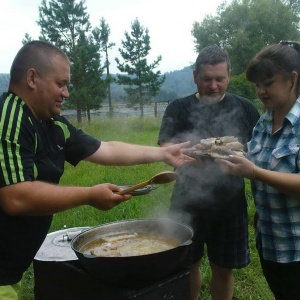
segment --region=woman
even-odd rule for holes
[[[247,158],[230,157],[230,161],[221,162],[231,175],[243,176],[252,180],[252,190],[258,214],[258,221],[256,231],[256,242],[260,257],[262,269],[268,283],[277,300],[286,299],[299,299],[300,295],[300,176],[300,157],[299,153],[300,143],[300,100],[299,95],[300,83],[299,79],[300,69],[300,44],[296,42],[282,41],[282,42],[264,47],[249,63],[246,73],[247,79],[256,84],[257,94],[267,110],[261,117],[253,131],[252,138],[248,145]]]

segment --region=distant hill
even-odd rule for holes
[[[182,68],[184,69],[165,73],[165,80],[163,84],[159,93],[153,100],[157,102],[174,100],[174,99],[188,95],[196,91],[196,87],[193,80],[193,76],[191,67]],[[124,86],[121,86],[115,83],[111,84],[111,90],[112,98],[114,102],[126,102],[126,94],[124,91]],[[117,75],[111,75],[115,78],[117,78]]]
[[[186,67],[181,70],[172,71],[172,72],[165,73],[166,78],[164,83],[161,88],[160,93],[152,100],[157,101],[169,101],[179,97],[183,97],[196,91],[196,88],[193,79],[192,71],[191,67]],[[125,102],[126,98],[126,94],[124,91],[124,87],[114,83],[111,86],[111,90],[112,98],[114,102]],[[0,73],[0,95],[8,89],[9,79],[9,74]],[[118,75],[113,75],[114,78]]]
[[[3,92],[7,91],[9,83],[9,78],[10,78],[9,74],[0,73],[0,94],[1,96]]]

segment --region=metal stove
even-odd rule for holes
[[[136,288],[122,288],[115,286],[110,286],[100,282],[83,269],[70,245],[72,238],[84,230],[90,227],[76,227],[78,228],[65,229],[48,234],[43,244],[35,257],[33,263],[35,284],[34,288],[35,300],[132,300],[190,300],[189,281],[189,270],[178,270],[163,280]]]

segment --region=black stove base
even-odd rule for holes
[[[189,277],[189,271],[185,270],[181,270],[162,280],[140,288],[132,289],[120,288],[106,285],[101,283],[96,280],[89,274],[81,268],[79,261],[55,262],[49,262],[34,260],[33,264],[34,270],[35,286],[34,290],[35,300],[190,300]]]

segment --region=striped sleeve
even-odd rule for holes
[[[12,94],[9,94],[5,101],[1,103],[0,129],[2,129],[1,133],[0,156],[1,169],[0,180],[0,187],[33,179],[34,173],[34,166],[35,140],[31,124],[27,114],[24,111],[24,102],[16,96]]]

